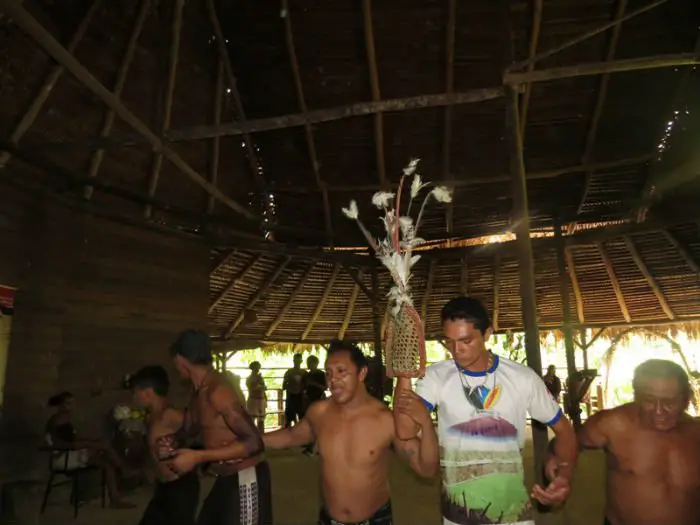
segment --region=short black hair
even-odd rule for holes
[[[303,355],[300,353],[296,353],[293,355],[293,359],[294,361],[299,360],[303,360]]]
[[[211,365],[213,361],[212,347],[210,338],[208,334],[202,330],[188,329],[181,332],[170,346],[170,352],[173,357],[180,355],[194,365]]]
[[[254,361],[249,364],[249,369],[254,370],[257,368],[259,371],[261,368],[261,363],[257,361]]]
[[[488,312],[481,302],[475,298],[463,296],[459,296],[448,301],[443,307],[441,313],[441,318],[442,322],[448,321],[462,320],[472,324],[478,330],[483,334],[491,327],[491,323]]]
[[[349,342],[339,340],[335,340],[330,343],[327,352],[327,359],[333,355],[342,352],[348,352],[351,360],[357,367],[358,371],[364,368],[369,368],[369,360],[358,346]]]
[[[64,391],[50,397],[47,403],[49,407],[57,407],[61,405],[66,401],[75,396],[69,391]]]
[[[692,398],[692,391],[688,374],[682,367],[673,361],[660,359],[651,359],[642,363],[635,369],[633,379],[633,387],[636,393],[643,379],[662,378],[672,378],[676,379],[681,395],[688,399]]]
[[[129,379],[129,386],[133,389],[143,389],[152,388],[157,395],[162,396],[167,396],[170,384],[167,372],[161,365],[152,365],[141,368]]]
[[[318,357],[314,355],[310,355],[307,359],[307,363],[314,362],[318,364],[319,363],[319,359]]]

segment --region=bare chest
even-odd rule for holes
[[[387,459],[392,439],[374,417],[361,417],[348,419],[332,416],[325,419],[315,430],[319,454],[323,460],[339,464],[353,465],[357,467],[374,465]]]

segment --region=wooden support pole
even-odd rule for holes
[[[556,68],[537,70],[531,72],[515,73],[505,73],[503,82],[508,85],[515,85],[530,82],[541,82],[604,74],[674,67],[691,66],[700,64],[700,59],[693,53],[672,54],[634,58],[603,62],[585,63],[572,66],[567,66]]]
[[[384,375],[382,371],[382,366],[383,362],[382,355],[382,334],[381,325],[382,321],[380,288],[379,283],[378,268],[376,264],[372,269],[372,294],[373,292],[372,307],[373,335],[374,345],[374,358],[377,362],[376,373],[376,377],[372,379],[376,386],[376,391],[379,393],[378,398],[383,399],[383,391]]]
[[[605,73],[601,77],[593,113],[589,124],[584,151],[582,158],[582,164],[586,164],[590,162],[593,157],[596,140],[609,86],[610,78],[610,73]],[[609,42],[605,60],[609,62],[613,60],[617,50],[617,46],[621,32],[622,24],[620,23],[614,26],[612,35]],[[587,171],[584,181],[584,187],[577,211],[577,216],[581,214],[586,203],[593,175],[593,171]],[[627,0],[617,0],[617,6],[614,20],[618,21],[623,18],[627,7]]]
[[[613,267],[612,262],[602,242],[595,242],[610,280],[611,284],[619,305],[621,311],[625,320],[629,324],[632,320],[623,294],[620,285]]]
[[[132,63],[138,41],[151,8],[151,0],[143,0],[138,13],[117,74],[113,92],[116,97],[120,98],[126,82],[131,63]],[[91,156],[88,171],[88,177],[92,179],[97,177],[103,160],[105,151],[102,149],[97,149]],[[99,136],[106,139],[110,136],[116,116],[114,110],[108,108],[105,113],[105,116]],[[91,199],[95,188],[93,185],[86,185],[83,191],[84,198],[88,200]],[[69,48],[68,52],[72,52]]]
[[[121,118],[148,141],[156,151],[161,151],[166,158],[218,200],[241,215],[252,220],[256,217],[244,207],[225,195],[207,181],[179,156],[173,151],[139,119],[111,92],[106,88],[86,69],[25,9],[15,0],[0,0],[0,7],[18,26],[35,40],[46,52],[60,64],[64,65],[76,78],[82,84],[112,109]]]
[[[456,6],[457,0],[447,0],[448,4],[448,16],[446,36],[446,69],[445,73],[446,81],[446,93],[452,93],[454,88],[454,69],[455,47],[456,19]],[[453,106],[445,106],[444,113],[444,122],[442,148],[442,179],[445,180],[449,178],[450,174],[450,154],[452,138],[452,122]],[[451,200],[446,207],[446,228],[448,236],[453,233],[453,220],[454,210],[453,203]]]
[[[269,338],[283,320],[291,308],[295,300],[302,291],[315,268],[316,264],[312,263],[302,276],[288,300],[282,309],[267,329],[264,336]]]
[[[342,267],[346,272],[352,279],[369,300],[372,301],[374,296],[371,290],[367,288],[365,284],[362,279],[362,271],[357,271],[343,263],[341,263]]]
[[[334,266],[325,288],[324,292],[321,299],[318,303],[307,325],[304,330],[300,339],[303,341],[307,339],[309,334],[322,311],[331,293],[332,293],[335,282],[341,267],[337,262]]]
[[[627,248],[635,263],[647,281],[650,287],[657,298],[664,312],[670,320],[675,320],[676,316],[665,297],[658,283],[649,270],[646,264],[643,260],[632,240],[629,236],[625,236],[624,241]]]
[[[424,294],[422,299],[421,310],[421,318],[425,327],[427,325],[428,305],[433,289],[435,275],[437,267],[438,262],[437,258],[430,261]]]
[[[232,334],[241,324],[245,318],[246,309],[250,309],[261,299],[265,296],[270,288],[284,271],[291,260],[291,257],[286,257],[277,267],[273,273],[266,279],[258,289],[258,291],[248,300],[239,314],[225,331],[223,338],[228,339]]]
[[[686,263],[693,272],[700,276],[700,264],[683,243],[673,233],[668,230],[663,230],[664,235],[668,241],[679,253],[682,256]]]
[[[520,132],[518,93],[514,88],[506,88],[506,98],[507,132],[509,139],[509,152],[512,180],[513,216],[516,220],[515,229],[519,268],[519,282],[522,305],[522,315],[525,334],[525,349],[528,364],[540,377],[542,373],[536,292],[533,255],[530,234],[530,227],[526,177],[522,142]],[[535,477],[538,482],[541,478],[548,444],[547,429],[543,427],[532,425]]]
[[[536,56],[539,39],[540,34],[544,0],[534,0],[532,28],[529,50],[529,58],[532,59]],[[525,136],[528,114],[529,104],[532,92],[532,82],[525,83],[525,90],[522,97],[520,107],[520,131],[523,142],[525,140]],[[526,71],[531,73],[534,69],[535,63],[531,62],[527,67]]]
[[[230,87],[230,92],[238,119],[241,123],[245,124],[246,117],[239,91],[237,87],[237,82],[226,44],[226,40],[221,27],[215,7],[214,0],[207,0],[206,6],[209,17],[211,23],[220,57],[223,63],[224,71],[226,79]],[[250,134],[246,132],[243,135],[243,142],[245,145],[247,159],[252,179],[260,191],[263,191],[264,183],[259,168],[260,165],[256,154]]]
[[[533,64],[560,52],[561,51],[593,37],[611,28],[619,25],[625,21],[638,16],[643,13],[655,8],[668,2],[670,0],[657,0],[649,4],[629,13],[623,17],[601,25],[571,39],[559,45],[541,52],[525,60],[512,64],[506,71],[512,71],[521,70],[532,64]]]
[[[219,125],[221,121],[224,88],[223,85],[223,59],[219,56],[217,60],[217,68],[216,81],[214,93],[214,104],[213,113],[214,125]],[[218,183],[218,177],[220,158],[220,137],[217,136],[212,139],[211,148],[211,156],[209,174],[209,180],[212,185],[216,187]],[[209,194],[207,201],[207,214],[213,214],[215,205],[215,199]]]
[[[463,296],[467,296],[469,291],[468,280],[468,268],[469,264],[467,255],[463,255],[460,259],[460,294]]]
[[[370,83],[373,103],[381,100],[374,36],[372,16],[372,0],[363,0],[363,15],[365,42],[370,78]],[[384,152],[383,115],[381,111],[374,113],[374,132],[377,168],[380,185],[385,186],[387,182]]]
[[[565,244],[563,239],[561,226],[558,220],[555,223],[555,237],[557,241],[557,263],[559,278],[559,283],[562,306],[562,322],[566,355],[567,371],[567,377],[570,379],[574,377],[576,369],[574,340],[570,318],[569,276],[567,272],[566,265]],[[575,396],[570,394],[568,397],[569,404],[565,409],[575,427],[581,426],[581,413],[579,401]]]
[[[8,141],[14,144],[18,144],[22,138],[32,125],[38,116],[45,103],[48,99],[55,86],[65,70],[65,67],[61,63],[52,65],[52,66],[41,87],[30,105],[11,134]],[[84,36],[96,12],[102,3],[102,0],[95,0],[89,7],[68,44],[66,48],[69,53],[74,53],[78,45]],[[11,153],[7,151],[0,152],[0,169],[4,168],[11,159]]]
[[[356,302],[359,294],[360,288],[358,284],[356,283],[352,290],[351,295],[348,301],[348,304],[345,316],[340,329],[338,333],[338,339],[342,340],[345,336],[351,320],[352,316],[354,312]],[[359,272],[359,279],[361,282],[362,276],[362,272]]]
[[[235,288],[239,284],[245,280],[248,275],[252,270],[264,257],[262,254],[259,254],[247,265],[233,277],[231,279],[227,285],[223,288],[209,306],[208,313],[210,316],[223,299],[227,297]]]
[[[321,178],[320,169],[320,163],[318,159],[312,125],[306,122],[304,128],[309,158],[315,181],[322,195],[325,219],[326,231],[330,245],[333,245],[334,237],[332,225],[330,203],[326,182]],[[308,108],[306,103],[298,60],[295,47],[291,18],[291,14],[288,0],[281,0],[281,9],[284,14],[286,42],[300,111],[304,114],[308,114]]]
[[[574,295],[576,304],[577,319],[579,324],[584,324],[585,322],[584,306],[583,299],[577,276],[572,250],[570,247],[565,247],[564,252],[570,280]]]
[[[497,254],[494,259],[494,271],[493,294],[493,303],[492,326],[494,331],[498,331],[500,310],[500,291],[501,269],[501,257]]]
[[[171,29],[171,35],[167,77],[163,107],[163,118],[160,130],[161,137],[166,134],[170,126],[177,73],[179,57],[180,40],[183,16],[184,0],[175,0],[173,11],[173,17]],[[162,167],[163,159],[163,154],[160,152],[155,152],[148,184],[148,196],[151,197],[155,195]],[[144,216],[149,219],[152,214],[152,209],[148,204],[144,210]]]

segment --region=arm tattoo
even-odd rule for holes
[[[248,455],[252,456],[263,451],[264,447],[262,438],[252,419],[246,411],[237,402],[232,405],[222,415],[225,422],[228,427],[237,437],[239,441],[244,447]]]

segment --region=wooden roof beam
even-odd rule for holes
[[[334,238],[332,225],[330,203],[327,186],[320,173],[320,163],[317,156],[313,130],[309,122],[305,122],[304,127],[309,159],[317,186],[322,195],[325,219],[326,232],[328,237],[329,243],[333,246]],[[308,108],[306,103],[298,60],[295,47],[291,18],[291,14],[288,0],[281,0],[281,7],[284,14],[286,43],[291,67],[300,111],[304,114],[308,114]]]
[[[374,296],[370,289],[368,288],[362,280],[362,271],[356,271],[345,264],[341,262],[341,265],[346,272],[352,279],[370,301],[371,303],[374,299]]]
[[[493,303],[492,326],[494,331],[498,331],[500,310],[500,289],[501,267],[501,257],[497,254],[494,261],[494,273],[493,296]]]
[[[218,261],[214,267],[210,272],[210,277],[214,274],[219,270],[229,261],[239,253],[235,248],[223,256]]]
[[[465,254],[460,259],[460,294],[463,296],[467,296],[469,291],[468,272],[468,258]]]
[[[591,76],[609,73],[624,72],[674,67],[691,66],[700,64],[700,58],[694,53],[671,54],[641,57],[603,62],[584,63],[571,66],[537,70],[530,72],[516,73],[518,72],[504,73],[504,83],[508,85],[516,85],[528,82],[543,82],[585,76]]]
[[[120,98],[126,82],[131,63],[132,63],[138,41],[151,8],[151,0],[143,0],[138,13],[117,74],[113,92],[116,97]],[[101,148],[92,153],[88,169],[88,177],[92,179],[97,177],[103,160],[105,151]],[[100,138],[109,138],[114,124],[116,114],[113,109],[107,108],[100,134]],[[83,192],[84,198],[88,200],[92,197],[95,187],[91,185],[85,185]]]
[[[286,257],[277,267],[273,273],[262,283],[253,297],[248,300],[238,315],[225,331],[223,338],[228,339],[232,334],[241,324],[244,321],[246,310],[252,308],[261,298],[265,296],[270,288],[284,271],[291,260],[291,257]]]
[[[59,63],[53,65],[36,95],[9,137],[9,142],[17,145],[32,125],[38,116],[53,90],[55,86],[65,70],[65,66]],[[69,53],[74,53],[78,45],[84,36],[95,14],[102,3],[102,0],[95,0],[87,10],[71,39],[67,44],[66,48]],[[0,154],[0,169],[4,168],[10,160],[12,156],[10,152],[3,150]],[[3,13],[0,13],[1,20]]]
[[[340,329],[338,333],[338,339],[343,340],[349,326],[352,316],[354,312],[356,302],[359,294],[360,288],[358,284],[356,283],[353,288],[351,295],[348,301],[348,305],[344,319]],[[362,271],[359,274],[359,279],[362,280]]]
[[[234,276],[230,280],[228,284],[223,288],[209,306],[208,313],[210,316],[212,313],[224,298],[228,296],[235,288],[239,284],[246,279],[248,275],[253,269],[264,257],[264,255],[259,254],[247,265]]]
[[[427,323],[428,305],[433,291],[434,281],[436,269],[437,269],[438,262],[437,258],[430,261],[429,266],[425,289],[421,304],[421,317],[424,327]]]
[[[574,295],[576,306],[577,319],[579,324],[585,324],[584,303],[577,275],[572,250],[570,247],[566,247],[564,251],[566,261],[566,265],[568,269],[569,277]]]
[[[363,0],[363,19],[365,42],[370,78],[370,84],[373,102],[380,102],[381,100],[374,36],[372,16],[372,0]],[[374,113],[374,132],[376,156],[377,170],[380,184],[383,188],[387,183],[384,149],[383,115],[380,110],[379,112]]]
[[[170,49],[168,61],[168,69],[165,93],[165,99],[163,105],[163,118],[160,130],[160,136],[163,136],[169,130],[172,113],[172,108],[174,96],[179,58],[180,41],[183,17],[184,0],[176,0],[174,4],[171,31]],[[156,191],[163,162],[163,156],[162,152],[155,152],[148,184],[148,196],[153,197]],[[144,212],[145,218],[150,218],[153,212],[151,205],[146,205]]]
[[[217,60],[217,67],[216,82],[214,90],[214,102],[213,115],[214,125],[220,124],[222,111],[224,87],[223,84],[223,59],[219,56]],[[220,160],[220,137],[213,137],[211,145],[209,175],[209,181],[213,186],[217,186]],[[210,215],[213,214],[215,206],[215,199],[209,194],[207,201],[206,213]]]
[[[447,0],[448,4],[448,16],[446,36],[446,69],[445,73],[446,81],[446,93],[452,93],[454,88],[454,69],[455,47],[456,19],[456,0]],[[442,148],[442,178],[445,180],[449,178],[450,170],[450,154],[452,138],[452,122],[453,106],[449,105],[444,107],[444,122]],[[446,226],[447,234],[451,235],[454,229],[453,222],[454,211],[453,202],[451,201],[447,204],[446,211]]]
[[[543,9],[543,0],[534,0],[534,4],[532,24],[532,30],[529,47],[529,59],[533,59],[536,56],[540,33]],[[520,132],[524,141],[527,123],[529,104],[532,92],[532,83],[528,81],[525,85],[525,90],[522,96],[520,108]],[[533,72],[535,63],[532,62],[527,65],[527,72]]]
[[[646,12],[668,2],[670,0],[657,0],[629,13],[623,17],[601,25],[566,41],[559,45],[541,52],[525,60],[513,64],[507,68],[507,71],[521,70],[533,64],[560,52],[561,51],[593,37],[611,28],[618,26],[623,22]]]
[[[582,164],[588,164],[594,156],[594,151],[600,122],[607,97],[610,79],[610,73],[605,73],[601,77],[593,113],[589,125],[583,154],[581,160]],[[622,24],[620,23],[614,26],[612,35],[608,44],[605,60],[609,62],[613,60],[615,56],[619,39],[621,32]],[[577,210],[577,216],[581,215],[587,199],[593,175],[593,171],[586,171],[584,182],[584,186]],[[613,20],[618,21],[623,18],[627,7],[627,0],[617,0],[617,7]]]
[[[304,330],[300,339],[302,341],[306,340],[326,304],[327,301],[333,290],[336,279],[340,270],[340,264],[336,263],[328,280],[322,296],[315,309]]]
[[[316,264],[314,261],[304,273],[284,306],[270,325],[265,332],[265,337],[270,337],[284,319],[297,297],[303,290],[307,282],[315,268]]]
[[[676,316],[665,297],[658,283],[649,270],[646,264],[643,260],[632,240],[629,236],[625,236],[624,239],[625,244],[639,270],[644,276],[653,292],[656,296],[664,312],[670,320],[675,320]]]
[[[687,265],[691,268],[693,272],[700,276],[700,264],[687,248],[680,240],[677,236],[668,230],[662,230],[669,243],[678,251],[685,261]]]
[[[225,195],[207,181],[178,155],[173,151],[121,102],[119,98],[106,88],[83,66],[24,8],[14,0],[0,0],[0,7],[18,26],[35,40],[50,56],[74,75],[79,82],[106,104],[121,118],[147,140],[155,150],[159,151],[179,169],[218,200],[241,215],[251,220],[256,218],[253,214],[234,200]]]
[[[626,323],[630,323],[632,320],[617,277],[613,267],[612,262],[602,242],[597,242],[596,244],[605,268],[611,282],[612,287],[618,302],[621,311]]]

